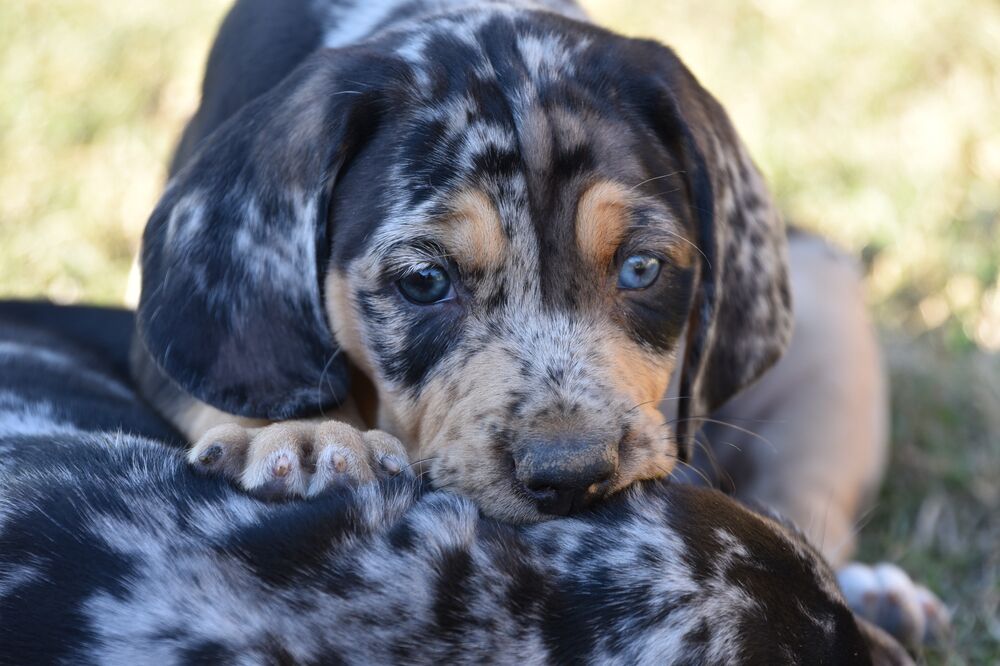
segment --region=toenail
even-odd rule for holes
[[[276,460],[273,466],[272,471],[275,476],[286,477],[291,470],[291,462],[288,457],[283,455]]]
[[[381,464],[384,469],[391,474],[397,474],[402,471],[403,463],[395,456],[387,455],[382,457]]]
[[[223,452],[223,447],[219,444],[212,444],[199,455],[198,460],[199,463],[207,466],[212,465],[218,461],[222,456]]]

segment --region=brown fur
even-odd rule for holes
[[[453,212],[439,223],[442,227],[446,246],[450,249],[452,255],[459,264],[471,268],[484,270],[495,269],[501,266],[507,247],[502,230],[502,224],[496,208],[485,193],[477,189],[468,189],[455,196],[452,208]]]
[[[625,187],[612,181],[600,181],[587,189],[580,198],[577,209],[576,220],[576,238],[581,254],[588,259],[593,267],[599,270],[606,270],[626,233],[630,221],[628,208],[630,200],[629,192]]]

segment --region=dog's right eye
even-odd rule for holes
[[[406,275],[397,282],[397,286],[405,298],[413,303],[421,305],[428,305],[448,300],[454,297],[454,291],[452,287],[451,280],[445,269],[439,266],[428,266],[416,270]]]

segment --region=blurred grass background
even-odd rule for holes
[[[654,37],[671,44],[728,109],[793,221],[822,231],[865,258],[871,303],[883,332],[893,380],[893,461],[885,491],[865,521],[861,556],[868,561],[892,559],[939,592],[954,610],[956,630],[951,643],[922,655],[929,663],[984,664],[1000,661],[1000,157],[1000,4],[993,0],[838,0],[745,0],[655,1],[591,0],[585,3],[600,23],[632,35]],[[200,77],[210,40],[230,0],[46,0],[6,0],[0,4],[0,238],[0,296],[46,296],[60,302],[120,303],[145,220],[161,190],[172,145],[197,103]]]

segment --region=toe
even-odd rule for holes
[[[297,453],[290,446],[265,453],[256,455],[244,470],[240,478],[240,485],[246,490],[263,499],[278,499],[302,494],[303,474]]]
[[[235,476],[242,470],[250,437],[246,429],[236,425],[228,424],[211,429],[191,447],[188,453],[188,461],[200,472],[222,474],[230,477]]]
[[[916,585],[916,598],[925,619],[925,625],[923,639],[924,644],[938,644],[946,642],[951,632],[951,614],[946,606],[933,592],[921,585]]]
[[[317,475],[322,474],[322,479],[318,481],[319,486],[315,492],[319,492],[327,486],[324,482],[333,483],[347,479],[352,483],[363,483],[373,481],[375,477],[369,460],[368,449],[363,433],[348,425],[338,422],[324,422],[317,427],[315,435],[316,444],[321,452],[317,458]]]
[[[328,490],[353,486],[357,482],[351,475],[352,466],[348,459],[354,454],[340,446],[333,445],[322,448],[316,460],[315,470],[310,480],[307,495],[312,497]]]
[[[305,496],[309,485],[310,470],[312,466],[312,431],[309,427],[295,423],[284,423],[270,426],[261,430],[250,442],[245,468],[240,476],[240,484],[247,490],[257,495],[268,498],[295,496]]]
[[[372,462],[377,475],[381,478],[385,478],[402,474],[412,475],[412,470],[409,464],[405,449],[398,439],[382,431],[374,430],[364,433],[364,439],[371,453]]]

